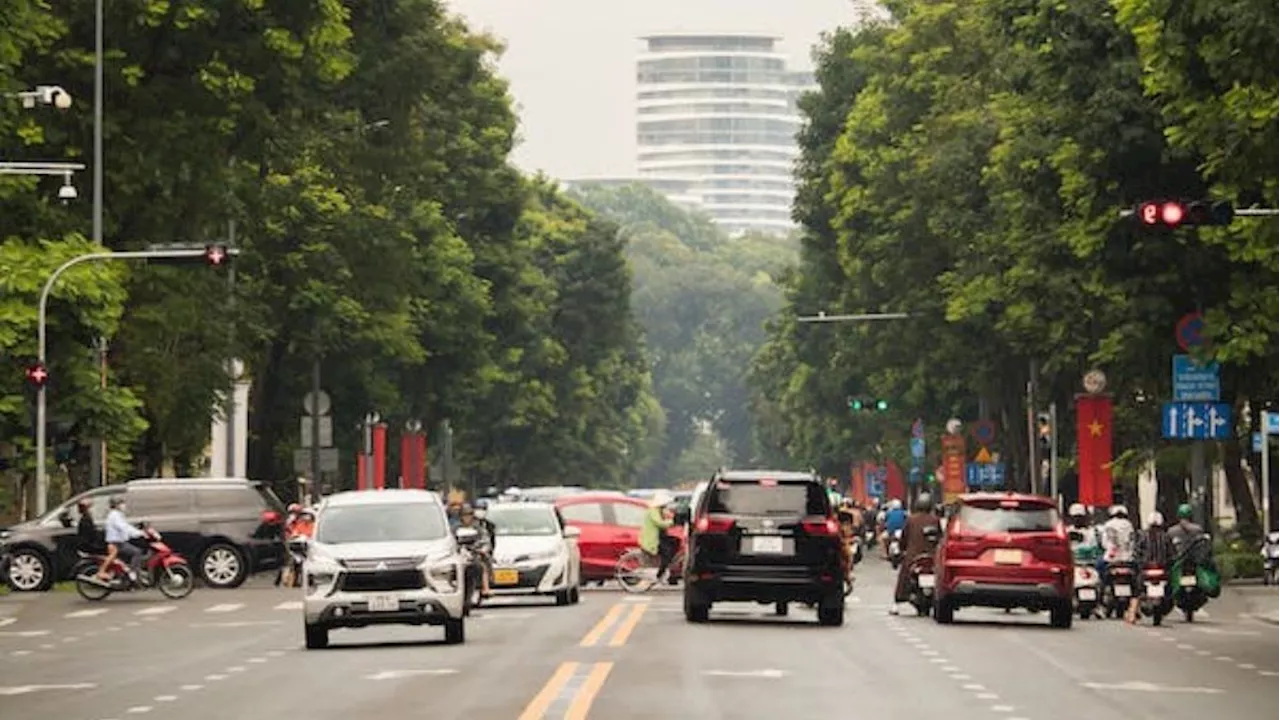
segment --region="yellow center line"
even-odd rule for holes
[[[648,603],[634,605],[628,617],[621,623],[611,639],[609,643],[609,647],[619,647],[624,644],[639,622],[649,605]]]
[[[605,615],[588,633],[580,642],[581,647],[594,647],[622,613],[626,607],[623,604],[619,603],[613,606]]]
[[[526,707],[517,720],[541,720],[548,709],[555,701],[578,668],[578,662],[566,662],[561,664],[545,685]]]
[[[612,662],[604,662],[595,664],[576,694],[564,716],[564,720],[585,720],[596,696],[605,682],[613,666]]]

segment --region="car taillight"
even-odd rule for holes
[[[727,533],[732,529],[734,522],[733,518],[715,515],[705,515],[697,519],[695,526],[695,530],[700,533],[711,534],[720,534]]]
[[[272,525],[278,524],[282,521],[282,517],[280,513],[270,510],[266,510],[261,513],[261,523]]]
[[[802,521],[801,526],[805,533],[816,536],[838,536],[840,528],[836,520],[829,518],[813,518]]]

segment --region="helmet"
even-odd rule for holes
[[[1112,506],[1108,511],[1108,515],[1113,518],[1120,517],[1127,517],[1128,514],[1127,509],[1124,505],[1117,504]]]
[[[660,490],[652,495],[648,504],[652,508],[664,507],[672,503],[674,500],[673,496],[668,492]]]
[[[1177,517],[1180,519],[1191,519],[1193,515],[1192,505],[1185,503],[1178,505],[1177,512]]]
[[[1160,527],[1164,525],[1164,518],[1161,512],[1155,511],[1148,515],[1147,522],[1148,526],[1156,527]]]
[[[289,514],[296,514],[302,510],[302,506],[297,503],[292,503],[286,507]]]
[[[1087,512],[1085,506],[1079,502],[1071,504],[1068,510],[1068,515],[1072,517],[1083,517],[1087,516]]]
[[[896,510],[902,508],[902,501],[896,498],[894,498],[889,501],[888,508]]]
[[[109,507],[114,508],[118,507],[124,504],[125,502],[124,498],[119,496],[113,496],[109,501]]]
[[[915,508],[917,512],[929,512],[932,507],[932,499],[930,494],[926,492],[922,492],[917,497],[915,501]]]

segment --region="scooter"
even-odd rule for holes
[[[1108,567],[1108,579],[1103,589],[1102,605],[1107,618],[1123,618],[1133,595],[1135,586],[1133,569],[1129,565],[1113,564]]]
[[[1210,563],[1212,545],[1210,536],[1204,535],[1199,538],[1189,547],[1181,553],[1173,565],[1177,570],[1173,579],[1178,583],[1173,592],[1173,603],[1182,612],[1187,623],[1193,622],[1195,613],[1206,605],[1211,596],[1210,588],[1202,586],[1199,575],[1196,560],[1200,559]]]
[[[1271,532],[1267,536],[1261,551],[1264,561],[1264,568],[1263,579],[1264,585],[1273,585],[1278,583],[1278,570],[1280,570],[1280,532]]]
[[[929,615],[933,606],[933,600],[936,583],[934,557],[936,548],[940,537],[940,529],[934,525],[924,529],[924,536],[928,546],[927,550],[913,558],[909,570],[909,601],[916,609],[919,616],[924,617]]]
[[[1079,618],[1085,620],[1092,618],[1095,614],[1099,605],[1101,594],[1101,579],[1095,567],[1090,563],[1077,561],[1074,572],[1074,584],[1075,608]]]
[[[902,536],[902,530],[895,530],[890,534],[888,546],[888,558],[892,568],[897,571],[903,561]]]
[[[1168,587],[1168,573],[1166,569],[1158,565],[1146,565],[1142,572],[1144,590],[1139,609],[1144,617],[1151,617],[1155,626],[1160,626],[1164,617],[1173,610],[1173,599]]]
[[[186,559],[169,547],[158,532],[148,526],[143,526],[144,538],[149,544],[150,553],[136,579],[131,577],[128,566],[117,557],[108,568],[109,579],[103,580],[97,577],[97,572],[103,558],[81,552],[79,561],[73,569],[77,592],[85,599],[95,601],[103,600],[113,593],[158,588],[162,594],[171,599],[183,599],[194,590],[194,575]]]

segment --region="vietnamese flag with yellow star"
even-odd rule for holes
[[[1113,405],[1111,397],[1106,395],[1079,395],[1076,402],[1077,418],[1078,462],[1079,481],[1078,502],[1092,507],[1108,507],[1113,503],[1112,480],[1112,439]]]

